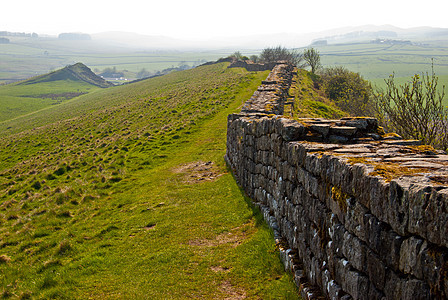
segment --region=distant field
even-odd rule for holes
[[[208,51],[204,52],[198,51],[185,52],[177,51],[141,51],[118,48],[102,47],[89,41],[72,42],[68,41],[59,41],[55,39],[16,39],[12,40],[11,44],[0,44],[0,84],[35,76],[79,62],[84,63],[93,70],[101,71],[109,67],[115,67],[119,70],[124,72],[125,76],[132,80],[136,78],[136,73],[144,69],[149,72],[154,72],[173,67],[177,67],[182,63],[192,66],[201,64],[208,61],[213,61],[229,55],[232,51]]]
[[[316,47],[320,52],[323,66],[333,66],[342,65],[353,71],[361,73],[367,79],[386,78],[394,72],[396,77],[402,77],[411,76],[414,74],[429,71],[431,66],[431,59],[434,59],[434,66],[436,74],[441,75],[448,75],[448,48],[425,45],[388,45],[368,43],[362,44],[350,44],[332,45],[321,47]]]
[[[321,60],[324,67],[335,66],[343,66],[352,71],[358,72],[366,79],[371,81],[374,87],[385,88],[385,84],[384,79],[388,79],[391,74],[394,74],[396,83],[402,84],[410,80],[413,75],[425,73],[431,71],[431,64],[433,58],[435,75],[439,77],[439,87],[441,91],[443,85],[448,86],[448,48],[440,46],[431,45],[427,44],[423,45],[388,45],[368,43],[360,44],[346,44],[322,46],[315,48],[321,53]],[[444,101],[448,106],[448,94]]]

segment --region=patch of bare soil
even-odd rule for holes
[[[221,292],[225,294],[227,296],[223,299],[230,300],[245,299],[247,298],[246,293],[243,289],[233,286],[229,281],[225,280],[226,281],[223,281],[220,288]]]
[[[173,173],[184,173],[184,182],[189,183],[199,183],[205,181],[212,181],[216,180],[220,176],[225,173],[220,173],[218,169],[215,164],[211,161],[206,162],[202,161],[198,161],[185,164],[181,165],[178,167],[173,169]]]
[[[252,219],[251,221],[241,226],[233,228],[229,232],[225,232],[218,235],[213,239],[198,239],[189,241],[188,244],[192,246],[213,247],[225,244],[229,244],[233,247],[237,247],[239,245],[252,233],[254,229],[254,224]]]
[[[216,273],[229,272],[230,270],[230,268],[219,266],[214,266],[210,267],[211,270]]]

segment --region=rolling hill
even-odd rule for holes
[[[44,75],[37,76],[20,82],[0,86],[0,122],[20,116],[28,114],[41,109],[58,104],[68,100],[101,88],[106,88],[114,85],[94,74],[88,67],[81,63],[77,63]]]
[[[86,94],[36,112],[0,123],[0,292],[2,297],[30,298],[85,299],[126,298],[179,299],[190,298],[221,299],[231,297],[296,299],[297,292],[290,276],[285,273],[276,251],[272,234],[236,184],[224,161],[227,115],[238,108],[267,76],[267,72],[250,73],[241,69],[227,69],[225,62],[192,69],[109,89],[97,89]]]
[[[45,82],[64,81],[70,80],[70,81],[87,83],[101,88],[105,88],[113,86],[113,83],[108,82],[91,71],[88,67],[81,63],[77,63],[47,74],[41,75],[18,83],[18,85],[25,85],[41,83]]]

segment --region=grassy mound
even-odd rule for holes
[[[129,85],[95,91],[25,117],[0,123],[0,291],[3,297],[62,298],[228,298],[295,298],[297,294],[290,276],[284,273],[270,232],[236,185],[224,162],[226,125],[226,117],[248,99],[268,73],[251,73],[238,69],[226,69],[223,63],[175,73]]]
[[[19,85],[27,85],[40,83],[44,82],[63,81],[69,80],[74,81],[84,82],[94,86],[105,88],[113,86],[113,83],[108,82],[91,71],[88,67],[81,63],[76,63],[76,64],[68,66],[59,70],[46,74],[42,75],[20,82]]]

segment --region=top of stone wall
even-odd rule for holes
[[[262,83],[254,93],[252,97],[243,105],[241,112],[244,113],[260,113],[282,115],[283,113],[284,104],[289,96],[288,93],[292,76],[293,67],[287,64],[282,63],[278,63],[273,68],[266,80],[262,81]]]

